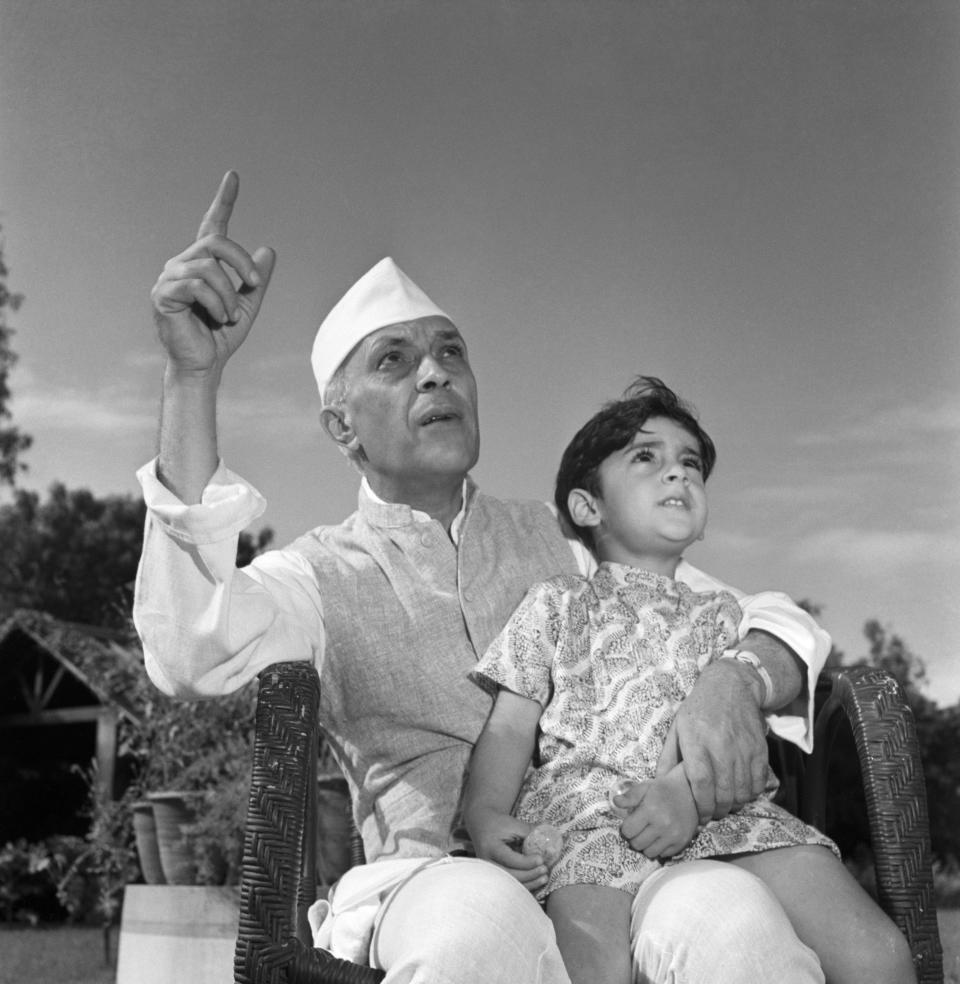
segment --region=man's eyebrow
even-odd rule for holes
[[[369,347],[369,351],[374,352],[378,351],[385,347],[410,344],[410,340],[407,336],[398,334],[399,335],[383,335],[376,338],[371,341]]]

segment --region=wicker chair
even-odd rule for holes
[[[371,984],[382,979],[384,972],[335,959],[313,948],[305,914],[316,895],[315,840],[319,681],[311,663],[280,663],[261,673],[251,791],[247,819],[242,872],[240,925],[235,958],[236,984]],[[934,903],[926,793],[913,719],[896,682],[883,671],[863,667],[823,675],[818,688],[815,750],[811,757],[778,742],[772,749],[772,761],[782,779],[788,808],[821,829],[825,826],[827,773],[834,738],[845,719],[849,722],[861,764],[880,902],[907,937],[921,984],[943,984],[942,955]],[[355,839],[353,863],[362,862],[362,848]]]

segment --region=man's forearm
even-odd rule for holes
[[[219,460],[216,420],[218,377],[213,374],[201,377],[179,375],[169,365],[165,371],[161,415],[157,474],[163,484],[187,505],[199,503],[204,489],[217,467]]]
[[[806,684],[806,666],[796,653],[776,637],[762,630],[750,630],[740,641],[736,648],[753,652],[769,675],[772,691],[768,699],[762,701],[761,708],[765,711],[775,711],[783,708],[801,696],[805,696]]]

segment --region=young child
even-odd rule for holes
[[[817,953],[829,984],[905,984],[915,980],[909,948],[894,924],[848,874],[832,841],[772,802],[778,781],[770,771],[765,794],[736,812],[701,825],[682,763],[658,778],[657,763],[675,713],[706,663],[734,656],[741,609],[729,592],[696,593],[673,577],[684,550],[702,536],[707,518],[706,483],[717,454],[691,409],[657,378],[641,376],[621,400],[608,404],[581,429],[563,454],[556,485],[556,505],[600,562],[592,578],[561,576],[534,587],[478,664],[473,678],[496,693],[494,707],[474,752],[464,798],[464,818],[479,856],[489,857],[508,843],[519,854],[523,838],[537,825],[552,824],[563,836],[558,858],[541,840],[532,850],[551,864],[532,867],[526,859],[507,869],[546,903],[573,984],[630,984],[630,915],[632,901],[643,881],[661,866],[699,858],[727,858],[761,878],[782,904],[799,937]],[[629,817],[629,841],[620,829],[627,812],[614,799],[625,781],[639,782],[643,799]],[[762,669],[743,655],[761,687],[766,687]]]

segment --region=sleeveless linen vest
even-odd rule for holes
[[[327,637],[321,675],[321,718],[333,750],[348,779],[368,859],[436,855],[467,846],[465,833],[457,828],[459,797],[470,752],[491,708],[490,696],[468,679],[468,674],[532,584],[558,573],[576,571],[575,559],[554,515],[542,502],[503,501],[482,495],[468,479],[466,511],[457,547],[438,521],[416,522],[408,505],[375,503],[361,494],[357,511],[339,526],[318,528],[290,546],[312,564],[322,598]]]

